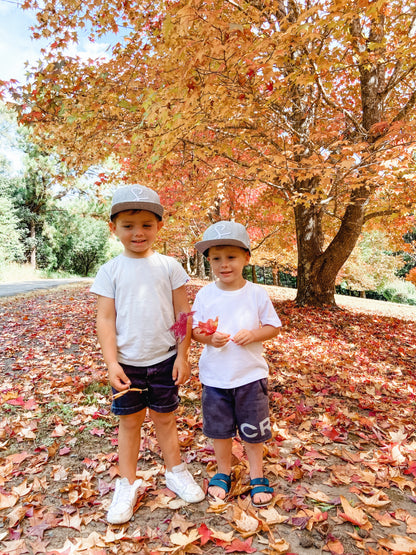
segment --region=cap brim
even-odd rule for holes
[[[241,241],[234,239],[229,239],[225,238],[223,239],[217,239],[201,241],[196,243],[195,247],[200,253],[204,254],[206,250],[212,247],[217,246],[236,246],[248,251],[251,255],[251,249]]]
[[[155,203],[144,202],[130,201],[118,203],[111,207],[111,216],[123,211],[134,210],[146,210],[154,213],[162,218],[164,212],[164,208],[160,205]]]

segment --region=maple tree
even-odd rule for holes
[[[414,431],[416,332],[414,307],[401,308],[401,320],[372,311],[370,301],[360,301],[359,309],[338,311],[297,307],[279,295],[288,291],[270,287],[270,295],[284,325],[280,336],[266,343],[266,355],[270,368],[269,385],[273,439],[265,445],[265,472],[276,490],[272,506],[257,511],[250,505],[248,464],[239,438],[233,441],[233,481],[228,501],[219,503],[208,499],[197,505],[187,505],[164,487],[162,458],[150,419],[145,421],[137,474],[143,479],[133,521],[117,527],[106,524],[105,517],[117,472],[117,420],[110,412],[111,392],[95,332],[95,298],[84,283],[77,285],[0,300],[0,371],[2,386],[0,392],[0,519],[0,554],[93,555],[144,553],[200,554],[247,553],[315,555],[322,553],[379,555],[414,554],[416,543],[416,448]],[[200,405],[201,388],[196,370],[202,346],[193,342],[191,350],[192,375],[189,383],[181,387],[182,402],[177,412],[178,430],[183,456],[205,489],[216,468],[212,446],[203,435]],[[194,281],[187,287],[191,302],[202,283]]]
[[[34,124],[45,143],[59,148],[65,161],[85,168],[112,153],[123,159],[126,179],[141,179],[161,190],[173,182],[187,186],[196,202],[206,196],[215,201],[221,188],[234,189],[241,196],[254,191],[255,225],[268,218],[268,207],[285,203],[293,208],[298,253],[297,270],[299,304],[334,304],[335,278],[357,242],[364,224],[384,217],[387,225],[401,230],[414,207],[414,162],[416,83],[414,6],[406,0],[367,0],[263,1],[236,2],[230,1],[128,2],[87,0],[82,3],[26,0],[23,6],[37,9],[38,24],[34,36],[50,37],[51,47],[23,90],[11,86],[21,107],[21,122]],[[120,35],[108,59],[84,61],[64,55],[65,46],[88,28],[92,41],[110,32]]]

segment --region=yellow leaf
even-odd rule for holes
[[[194,542],[201,537],[197,530],[193,529],[194,530],[191,530],[189,534],[180,533],[180,532],[176,533],[172,533],[170,536],[170,540],[171,540],[173,544],[178,545],[183,547]]]
[[[245,532],[255,533],[259,526],[259,521],[255,518],[243,511],[239,511],[240,513],[239,515],[234,521],[237,528],[240,533],[247,533]]]
[[[378,491],[377,493],[370,497],[366,497],[361,495],[356,494],[359,499],[367,506],[377,508],[382,507],[390,503],[391,502],[387,495],[383,492],[382,491]],[[383,499],[380,498],[383,497]]]
[[[341,504],[345,514],[340,513],[340,516],[356,525],[360,526],[360,527],[368,525],[369,523],[367,516],[362,509],[352,507],[346,498],[340,495]]]
[[[260,514],[265,520],[267,524],[279,524],[285,522],[288,518],[288,517],[279,513],[276,508],[272,507],[270,507],[266,509],[260,510]]]
[[[2,494],[0,491],[0,510],[13,507],[16,504],[19,497],[18,495],[8,495]]]
[[[211,529],[212,535],[212,537],[223,541],[226,542],[231,542],[233,538],[234,532],[232,531],[227,533]]]
[[[283,539],[281,539],[276,541],[270,542],[269,546],[273,551],[273,553],[280,555],[288,552],[290,548],[290,544]]]
[[[416,517],[409,515],[406,519],[406,523],[407,527],[406,532],[409,534],[416,534]]]
[[[416,541],[408,537],[395,535],[392,535],[387,538],[379,540],[379,544],[382,546],[404,555],[412,555],[416,554]]]

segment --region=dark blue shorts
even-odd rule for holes
[[[128,415],[136,413],[148,407],[158,413],[168,413],[173,411],[179,406],[178,386],[174,384],[172,376],[174,362],[176,358],[176,354],[165,360],[149,367],[135,367],[120,363],[124,371],[131,381],[131,388],[138,388],[146,390],[142,392],[134,391],[129,392],[114,400],[113,400],[111,409],[114,414],[119,415]],[[113,394],[118,392],[113,388]]]
[[[268,380],[266,378],[232,389],[222,389],[203,385],[202,397],[203,423],[203,433],[208,437],[214,439],[227,439],[235,436],[238,430],[241,439],[248,443],[262,443],[272,437],[269,414],[268,387]]]

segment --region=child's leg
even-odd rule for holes
[[[223,474],[230,475],[231,471],[232,459],[232,438],[228,438],[226,439],[213,439],[213,445],[215,453],[217,464],[217,472]],[[228,493],[222,488],[217,486],[210,486],[208,489],[208,493],[214,497],[217,497],[223,500]]]
[[[163,413],[159,413],[153,410],[149,411],[150,416],[154,423],[157,441],[161,449],[167,471],[171,471],[172,467],[181,464],[181,459],[179,443],[176,420],[175,416],[173,412]]]
[[[119,467],[121,478],[127,478],[132,485],[136,478],[137,463],[141,440],[141,429],[146,413],[146,408],[141,411],[133,414],[120,416],[119,423],[118,441],[119,463]]]
[[[263,478],[263,443],[250,443],[244,442],[244,444],[250,468],[250,479]],[[268,503],[273,497],[271,493],[256,493],[253,497],[253,503],[258,504]]]
[[[155,426],[156,435],[164,460],[166,467],[165,478],[167,487],[178,495],[187,502],[193,503],[202,501],[205,496],[204,492],[198,485],[188,470],[185,463],[182,463],[181,458],[177,428],[176,423],[176,419],[173,412],[160,413],[150,409],[150,414]]]

